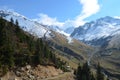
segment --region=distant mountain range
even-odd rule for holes
[[[41,24],[36,21],[26,18],[26,17],[15,12],[4,10],[0,10],[0,16],[9,21],[10,21],[11,17],[14,21],[18,19],[19,25],[24,31],[29,33],[37,38],[43,38],[43,39],[48,41],[48,44],[53,48],[51,49],[56,50],[56,53],[60,53],[59,57],[63,58],[65,60],[70,63],[70,66],[75,67],[76,67],[75,64],[79,63],[79,61],[83,62],[87,60],[87,61],[91,61],[89,62],[94,65],[94,64],[98,62],[102,63],[102,65],[106,73],[107,74],[113,77],[115,77],[119,78],[120,72],[120,70],[117,69],[120,68],[120,61],[119,63],[120,57],[120,19],[114,18],[108,16],[98,19],[95,21],[93,21],[89,22],[82,26],[80,26],[77,28],[72,27],[68,28],[65,30],[64,31],[57,26],[51,25],[53,26]],[[111,66],[108,66],[109,65]]]
[[[75,27],[70,27],[68,28],[63,31],[67,33],[70,34],[74,31]]]
[[[93,21],[89,22],[82,26],[80,26],[77,28],[75,28],[71,35],[71,37],[72,37],[78,40],[90,45],[90,46],[94,47],[94,51],[90,53],[92,54],[91,55],[89,59],[90,59],[90,63],[94,65],[94,63],[96,63],[100,62],[104,69],[103,69],[105,74],[109,75],[107,76],[117,77],[118,79],[113,78],[113,80],[120,80],[120,69],[119,71],[120,67],[120,19],[115,18],[107,16],[102,18],[95,20],[97,21]]]
[[[118,38],[119,40],[120,30],[120,19],[113,18],[108,16],[102,18],[95,20],[97,21],[93,21],[85,24],[86,25],[80,26],[77,28],[72,32],[71,37],[72,37],[79,40],[91,45],[98,46],[103,46],[101,47],[108,45],[106,46],[110,48],[110,47],[114,48],[112,47],[116,48],[120,48],[119,44],[118,46],[119,41]]]
[[[60,29],[59,26],[49,25],[45,25],[37,22],[28,18],[27,18],[24,16],[13,11],[4,10],[0,10],[0,16],[9,21],[11,20],[11,17],[14,21],[15,22],[17,20],[21,29],[22,29],[26,32],[29,33],[37,38],[42,38],[47,41],[48,41],[48,43],[53,49],[57,51],[57,53],[60,53],[60,55],[65,55],[61,57],[63,57],[67,56],[67,58],[73,57],[71,59],[69,59],[71,62],[70,63],[75,63],[73,62],[72,61],[73,59],[74,58],[78,60],[84,60],[88,59],[86,58],[88,54],[87,54],[89,50],[93,49],[91,48],[87,45],[78,41],[79,40],[76,40],[69,36],[69,34]],[[72,65],[73,67],[75,66],[73,65]],[[75,62],[76,63],[79,61]]]

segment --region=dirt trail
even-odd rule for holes
[[[64,72],[66,73],[63,73],[59,75],[52,77],[47,78],[45,79],[41,79],[44,80],[74,80],[74,76],[73,73],[69,72]]]
[[[74,80],[74,76],[72,72],[64,72],[59,69],[54,68],[56,67],[50,66],[44,66],[38,65],[37,67],[33,68],[29,65],[28,65],[24,67],[21,67],[21,68],[14,70],[16,71],[9,71],[5,76],[1,77],[0,76],[0,80]]]

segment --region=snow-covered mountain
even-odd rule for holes
[[[19,23],[19,26],[25,31],[30,33],[31,34],[40,38],[45,36],[50,37],[49,33],[50,34],[51,33],[49,29],[46,28],[40,24],[27,18],[24,16],[12,11],[6,10],[0,10],[0,16],[1,16],[5,19],[9,21],[10,21],[11,17],[14,21],[14,23],[17,19]]]
[[[107,16],[102,18],[95,20],[97,21],[94,21],[87,23],[86,24],[75,29],[71,35],[73,38],[80,40],[89,44],[96,45],[105,45],[106,42],[110,41],[113,36],[120,34],[120,19],[114,18]]]
[[[71,34],[74,30],[75,27],[69,27],[63,31],[67,33],[67,34]]]
[[[17,19],[19,24],[19,25],[21,28],[22,29],[27,32],[37,37],[41,38],[46,39],[49,45],[59,53],[63,54],[67,56],[74,56],[72,57],[79,59],[77,60],[82,60],[86,59],[88,51],[93,49],[91,48],[87,45],[78,41],[79,40],[76,40],[69,36],[70,35],[66,33],[62,30],[58,28],[60,27],[54,26],[46,25],[38,23],[38,22],[27,18],[15,12],[11,11],[4,10],[0,10],[0,16],[3,16],[1,17],[9,21],[11,20],[11,17],[14,21],[14,23]],[[83,53],[85,54],[82,54]]]
[[[58,33],[60,33],[60,34],[65,36],[66,40],[68,40],[68,42],[72,42],[72,38],[68,36],[70,35],[66,33],[61,29],[57,26],[51,25],[50,26],[48,25],[40,24],[39,22],[29,19],[24,16],[13,11],[5,10],[0,10],[0,16],[9,21],[11,20],[11,17],[14,21],[15,23],[16,19],[19,23],[19,26],[25,31],[31,34],[40,38],[44,37],[51,38],[49,37],[54,37],[54,33],[51,32],[54,31]]]
[[[119,79],[113,79],[114,80],[118,80],[120,79],[119,76],[120,76],[120,73],[118,69],[120,68],[120,19],[114,18],[107,16],[102,18],[95,20],[97,21],[92,21],[82,26],[79,26],[79,27],[75,29],[71,35],[73,37],[81,41],[90,45],[93,45],[91,46],[95,48],[94,49],[93,52],[89,52],[91,53],[89,59],[88,59],[91,65],[95,63],[101,63],[101,65],[104,69],[103,72],[109,76],[114,77],[113,74],[115,75],[119,75],[115,77]]]

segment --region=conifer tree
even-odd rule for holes
[[[19,26],[18,20],[16,18],[15,25],[18,26]]]
[[[42,58],[44,58],[42,48],[43,46],[40,45],[44,43],[40,43],[42,42],[41,39],[37,39],[36,46],[35,57],[36,55],[35,60],[36,64],[42,64]]]
[[[11,17],[10,21],[13,25],[14,21],[13,18]]]
[[[95,80],[95,78],[91,71],[89,66],[87,62],[85,63],[84,63],[82,67],[79,65],[76,72],[76,76],[77,80]]]
[[[77,71],[76,72],[76,76],[78,80],[82,79],[81,78],[82,72],[82,68],[79,64]]]
[[[103,75],[102,70],[100,64],[98,62],[97,69],[97,73],[96,74],[97,80],[104,80],[104,73]]]
[[[13,26],[14,22],[13,18],[11,16],[10,22],[10,26]]]

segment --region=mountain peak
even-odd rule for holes
[[[86,24],[75,29],[73,33],[70,35],[73,37],[80,40],[87,41],[91,41],[97,39],[104,38],[116,35],[116,33],[117,35],[120,29],[120,19],[113,18],[109,16],[107,16],[102,18],[95,20],[97,21],[94,21],[87,23]]]
[[[5,19],[9,21],[11,20],[9,19],[13,18],[14,22],[16,20],[18,20],[19,24],[20,27],[25,31],[32,34],[32,35],[36,36],[40,38],[45,36],[46,34],[47,37],[51,35],[49,35],[50,31],[49,30],[40,24],[36,23],[36,22],[29,19],[20,14],[19,14],[16,12],[8,10],[0,10],[0,16],[1,16]]]
[[[119,23],[119,19],[114,18],[109,16],[104,16],[106,17],[103,17],[95,21],[101,22],[102,21],[103,22],[112,23],[116,22]]]
[[[67,37],[65,38],[68,40],[67,36],[68,37],[70,36],[62,30],[57,26],[53,26],[53,25],[50,26],[41,24],[38,22],[27,18],[22,15],[17,13],[17,12],[6,10],[0,10],[0,16],[1,16],[5,19],[9,21],[11,20],[9,19],[13,18],[14,22],[16,20],[18,20],[19,24],[20,27],[25,31],[37,37],[42,38],[47,38],[47,39],[52,37],[55,35],[51,32],[53,31],[57,32]]]
[[[12,15],[24,18],[24,19],[28,19],[26,17],[12,10],[2,10],[1,8],[0,12],[0,16],[5,17],[9,15]]]

